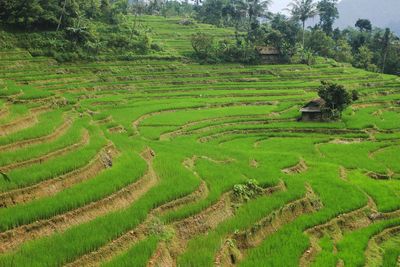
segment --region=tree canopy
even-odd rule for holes
[[[336,118],[341,116],[341,114],[346,107],[352,103],[352,94],[346,90],[344,86],[334,83],[322,81],[320,86],[318,90],[318,94],[324,101],[325,99],[325,104],[326,112],[328,112],[331,118]]]

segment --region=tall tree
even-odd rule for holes
[[[354,64],[355,66],[360,68],[369,69],[373,56],[373,55],[370,49],[365,44],[358,49],[358,53],[355,55],[355,59]]]
[[[259,27],[259,19],[266,16],[266,11],[267,13],[268,7],[272,1],[270,0],[247,0],[248,12],[247,10],[248,20],[248,41],[254,41],[257,30]]]
[[[319,24],[322,29],[327,35],[332,36],[333,30],[333,25],[335,21],[335,20],[339,18],[339,13],[337,7],[337,1],[339,0],[322,0],[318,3],[317,8],[319,12],[320,22]]]
[[[59,19],[56,31],[58,31],[60,28],[63,16],[65,12],[67,1],[68,0],[64,0],[64,1],[61,13]]]
[[[317,5],[314,1],[315,0],[293,0],[293,2],[289,4],[289,10],[293,18],[294,18],[302,22],[302,27],[303,31],[302,36],[302,43],[304,49],[305,39],[305,24],[306,20],[315,16],[318,14]]]
[[[265,16],[269,6],[272,2],[272,0],[247,0],[248,6],[248,11],[249,23],[251,23],[256,20],[260,18]]]
[[[224,13],[223,11],[225,7],[225,1],[217,0],[205,0],[202,5],[202,6],[197,8],[198,12],[197,11],[197,16],[200,21],[218,26],[219,26],[223,23],[223,19]]]
[[[368,31],[368,32],[372,30],[372,25],[370,20],[366,19],[358,19],[355,25],[355,27],[356,27],[361,31]]]
[[[381,72],[384,73],[385,69],[386,62],[392,39],[392,34],[389,28],[386,28],[384,35],[383,35],[381,44],[382,50],[381,54],[382,56],[382,65]]]
[[[318,95],[326,101],[325,107],[330,114],[332,119],[336,118],[340,118],[343,111],[346,107],[352,103],[352,95],[346,90],[344,86],[334,83],[323,81],[321,81],[321,85],[318,89]]]

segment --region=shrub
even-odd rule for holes
[[[214,41],[213,36],[202,33],[198,33],[194,35],[193,35],[191,39],[191,43],[195,53],[196,57],[203,60],[207,60],[207,59],[211,58],[214,52]]]
[[[352,101],[352,95],[345,89],[343,85],[322,81],[319,89],[318,90],[318,94],[321,98],[325,100],[326,104],[325,105],[325,113],[332,119],[336,119],[341,117],[342,112]]]
[[[261,188],[256,180],[249,180],[244,184],[240,184],[234,185],[233,194],[234,192],[234,199],[239,202],[245,202],[249,200],[254,198],[262,193],[262,188]]]

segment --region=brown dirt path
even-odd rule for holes
[[[126,250],[139,241],[146,237],[147,227],[146,223],[143,223],[135,229],[124,234],[97,250],[87,254],[66,265],[70,267],[74,266],[78,267],[85,266],[98,266],[103,262],[107,261],[120,252]],[[123,197],[117,202],[124,202],[122,203],[118,203],[118,209],[125,208],[132,204],[136,200],[142,196],[150,189],[157,184],[159,179],[153,167],[153,160],[156,154],[149,148],[141,153],[141,157],[147,162],[148,170],[146,174],[137,182],[129,187],[127,187],[115,194],[120,195],[120,192],[124,193],[119,197]],[[106,199],[102,202],[110,201]],[[111,212],[112,210],[107,211]]]
[[[34,185],[6,192],[0,194],[0,208],[9,207],[15,205],[24,203],[44,197],[51,196],[73,185],[96,176],[105,169],[109,167],[109,161],[116,157],[119,153],[112,144],[109,144],[96,155],[86,166],[55,178],[44,181]]]
[[[367,205],[359,209],[346,213],[340,215],[323,224],[315,226],[305,231],[305,234],[309,237],[311,245],[309,249],[306,250],[300,259],[300,266],[302,267],[311,266],[312,262],[320,251],[319,240],[327,235],[334,241],[334,248],[339,241],[340,241],[345,233],[366,227],[377,221],[386,220],[400,217],[400,210],[386,213],[382,213],[378,211],[377,206],[373,199],[369,195]]]
[[[159,111],[150,112],[146,114],[142,115],[132,122],[132,125],[134,132],[138,134],[140,125],[143,121],[153,116],[163,114],[176,112],[181,111],[189,111],[204,110],[212,108],[218,108],[236,106],[250,106],[269,105],[273,105],[277,103],[278,102],[264,101],[260,101],[258,102],[245,102],[225,103],[221,103],[206,105],[191,107],[183,108],[167,109]]]
[[[307,171],[308,167],[304,159],[300,159],[299,163],[291,167],[283,169],[282,172],[289,175],[294,174],[302,173],[306,171]]]
[[[76,225],[90,221],[98,217],[114,211],[120,210],[127,207],[142,196],[157,183],[157,177],[152,166],[153,153],[150,149],[146,149],[141,155],[147,161],[149,169],[146,174],[136,182],[105,198],[82,207],[51,218],[47,220],[43,220],[12,229],[6,232],[0,234],[0,252],[4,252],[16,248],[24,242],[46,236],[48,236],[56,232],[62,232]]]
[[[0,110],[0,119],[2,119],[8,116],[9,114],[9,110],[7,106],[6,106]]]
[[[8,165],[2,166],[0,166],[0,171],[4,173],[6,173],[12,170],[29,166],[31,165],[45,162],[55,157],[59,156],[64,155],[76,149],[89,143],[90,139],[89,132],[86,130],[84,130],[81,140],[79,142],[58,150],[54,151],[51,152],[45,155],[35,158],[30,159],[23,161],[13,163]]]
[[[16,120],[6,124],[0,126],[0,137],[8,135],[15,132],[29,127],[34,125],[38,123],[38,115],[50,109],[47,105],[42,107],[36,108],[30,110],[29,114],[21,118],[16,119]]]
[[[377,263],[382,263],[383,261],[383,252],[384,252],[381,247],[381,245],[385,242],[389,240],[393,237],[400,234],[400,226],[396,226],[388,228],[387,228],[382,231],[374,236],[369,240],[367,248],[365,252],[366,263],[365,266],[370,267],[376,266],[380,265]]]
[[[208,142],[214,139],[224,136],[234,134],[248,134],[271,133],[281,132],[290,133],[317,133],[330,135],[334,135],[350,133],[356,133],[361,134],[366,132],[359,130],[339,129],[335,129],[313,128],[315,129],[307,128],[261,128],[257,129],[256,127],[252,129],[241,129],[225,130],[207,135],[199,138],[198,141],[202,143],[204,142]],[[380,131],[383,132],[390,132],[390,130],[386,131]]]
[[[83,256],[68,266],[100,266],[102,262],[110,261],[114,256],[127,250],[135,244],[148,236],[150,230],[149,227],[155,218],[169,211],[176,210],[182,206],[191,202],[194,202],[204,198],[208,195],[208,189],[206,184],[203,180],[197,190],[186,196],[169,202],[156,208],[151,211],[145,221],[133,230],[128,232],[97,250]],[[195,160],[198,158],[196,157],[186,159],[182,164],[197,176],[199,175],[194,170]]]
[[[305,231],[305,234],[309,237],[311,246],[305,251],[300,259],[299,264],[300,267],[310,266],[312,262],[315,258],[317,254],[321,251],[319,244],[319,240],[326,235],[330,235],[333,239],[335,244],[342,239],[343,235],[347,232],[362,228],[367,226],[372,223],[372,219],[368,217],[370,213],[376,212],[376,206],[374,202],[370,199],[367,205],[359,209],[346,213],[340,215],[323,224],[315,226]]]
[[[170,226],[174,230],[175,234],[174,238],[167,244],[165,242],[161,242],[156,252],[148,263],[148,267],[163,266],[177,266],[176,263],[177,258],[185,251],[189,240],[198,235],[205,234],[209,231],[216,228],[222,222],[234,216],[236,209],[238,206],[233,196],[233,192],[231,191],[222,195],[219,201],[197,214],[174,223]],[[272,195],[274,192],[286,190],[285,184],[281,182],[276,186],[262,190],[264,195]],[[169,265],[165,265],[166,261]]]
[[[236,266],[245,256],[246,250],[260,245],[266,238],[274,233],[284,225],[296,220],[301,215],[315,212],[322,208],[322,204],[310,186],[307,186],[307,192],[305,197],[292,202],[279,209],[278,211],[273,212],[258,222],[252,227],[244,231],[239,232],[227,237],[225,242],[216,255],[215,262],[216,266]]]
[[[24,140],[9,144],[1,146],[0,147],[0,152],[8,151],[12,151],[30,146],[53,141],[65,134],[71,126],[72,124],[72,120],[70,119],[66,119],[63,124],[52,133],[46,136],[44,136],[36,138]]]

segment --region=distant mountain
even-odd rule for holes
[[[340,17],[337,22],[337,26],[341,28],[345,28],[349,26],[354,26],[355,22],[360,18],[370,19],[373,25],[383,28],[385,27],[389,27],[399,35],[400,35],[400,0],[343,0],[339,2],[338,6]]]

